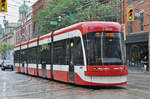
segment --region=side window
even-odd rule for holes
[[[28,48],[27,53],[28,51],[28,59],[27,60],[30,65],[31,62],[31,57],[30,53],[31,55],[30,49],[32,48]]]
[[[132,22],[128,22],[128,32],[131,33],[132,33]]]
[[[37,48],[36,50],[37,47],[31,47],[33,48],[29,48],[28,51],[28,63],[31,64],[35,64],[36,62],[36,56],[37,52],[36,54],[37,50],[36,52]]]
[[[50,50],[50,44],[43,44],[45,45],[41,45],[40,48],[40,63],[44,63],[49,64],[51,63]]]
[[[54,64],[66,65],[66,40],[60,40],[62,41],[58,41],[54,43]]]
[[[81,39],[78,37],[79,38],[75,38],[75,43],[74,56],[74,65],[84,65],[83,56],[83,52],[82,48]]]
[[[66,54],[65,57],[65,65],[69,65],[69,60],[70,56],[68,55],[70,55],[70,51],[69,40],[67,40],[69,39],[65,40],[66,48],[64,53]]]
[[[15,51],[14,57],[14,61],[15,63],[19,63],[19,52],[21,51]]]
[[[24,49],[22,50],[20,50],[20,61],[21,63],[25,61],[26,59],[26,54]]]
[[[27,55],[26,53],[27,56],[27,60],[26,58],[27,63],[29,63],[30,57],[29,58],[30,53],[30,49],[28,48],[26,51]]]
[[[139,26],[139,30],[140,32],[144,30],[144,13],[140,13]]]
[[[131,5],[133,1],[134,0],[128,0],[128,5]]]

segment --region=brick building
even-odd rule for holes
[[[19,20],[18,20],[20,24],[20,25],[15,31],[15,36],[14,41],[15,39],[15,44],[18,44],[22,42],[28,41],[33,38],[33,36],[36,31],[36,29],[34,20],[37,13],[39,11],[44,9],[44,5],[49,1],[47,0],[39,0],[30,7],[27,6],[25,1],[19,8]]]
[[[36,23],[34,22],[35,18],[35,16],[36,16],[38,11],[43,10],[44,10],[44,5],[49,1],[47,0],[38,0],[37,2],[32,5],[33,11],[33,15],[32,19],[33,23],[33,33],[37,32],[36,31]]]
[[[24,4],[20,6],[19,11],[19,20],[18,20],[20,24],[20,25],[15,31],[15,36],[14,41],[15,39],[15,44],[19,44],[19,43],[27,41],[31,39],[33,35],[32,28],[32,7],[28,7],[24,1]]]
[[[47,0],[39,0],[30,7],[27,6],[25,1],[19,8],[19,20],[18,20],[20,24],[20,26],[15,30],[15,34],[14,38],[15,44],[18,44],[22,42],[28,41],[33,38],[33,36],[36,31],[35,23],[34,20],[37,13],[39,11],[44,9],[44,5],[49,1]]]
[[[126,39],[127,56],[127,63],[129,71],[134,71],[143,72],[144,70],[144,65],[147,72],[148,70],[149,72],[149,56],[148,52],[149,52],[148,46],[149,40],[149,31],[148,33],[149,25],[149,18],[147,14],[149,13],[150,6],[149,5],[150,0],[124,0],[124,2],[125,2],[123,7],[124,9],[124,19],[122,23],[124,23],[126,25],[127,41]],[[128,22],[127,19],[126,9],[130,7],[134,8],[134,21],[132,22]]]

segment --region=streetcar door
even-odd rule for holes
[[[46,76],[46,63],[42,63],[42,77],[45,78]]]
[[[74,45],[75,47],[74,43],[74,39],[70,39],[69,42],[69,58],[70,56],[69,61],[69,79],[70,83],[74,83],[74,59],[73,61],[74,55]]]
[[[25,63],[23,61],[22,66],[22,73],[25,73]]]
[[[25,50],[22,50],[21,53],[21,72],[24,73],[25,73],[25,59],[26,61],[25,54]]]

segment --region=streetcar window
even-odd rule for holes
[[[20,50],[20,61],[22,64],[25,60],[26,62],[26,56],[27,58],[26,54],[26,50],[24,49],[25,50]]]
[[[19,55],[20,51],[18,50],[19,51],[15,51],[14,57],[14,61],[15,63],[19,63]]]
[[[62,41],[58,41],[54,43],[54,64],[66,65],[67,63],[66,59],[68,59],[66,55],[66,51],[67,43],[66,45],[67,41],[68,40],[60,40]]]
[[[84,40],[85,48],[87,59],[87,64],[90,65],[122,65],[123,63],[122,52],[121,33],[111,32],[113,33],[109,32],[99,32],[101,34],[98,34],[98,32],[91,32],[93,33],[87,33],[87,34],[83,36]],[[99,36],[100,35],[102,36]]]
[[[29,48],[27,52],[28,52],[28,60],[27,60],[29,64],[36,64],[36,57],[37,51],[37,47],[31,47],[33,48]]]
[[[50,50],[50,44],[43,44],[45,45],[41,45],[40,48],[40,63],[42,64],[43,63],[50,64],[51,63]]]
[[[103,63],[110,65],[111,64],[115,63],[116,64],[121,63],[122,56],[121,53],[121,41],[119,39],[121,38],[114,38],[116,39],[112,38],[103,38],[103,56],[107,56],[103,58]]]
[[[74,65],[83,65],[84,64],[83,59],[83,53],[81,41],[80,37],[79,37],[75,39],[75,45],[74,58]]]

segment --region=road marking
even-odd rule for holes
[[[3,99],[6,99],[6,81],[4,81],[3,84],[3,88],[2,93]],[[5,80],[6,77],[5,72],[3,77]]]

